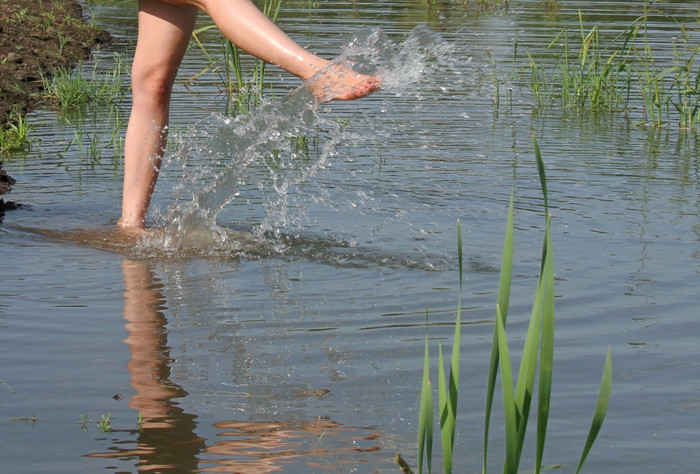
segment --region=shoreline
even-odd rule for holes
[[[90,58],[94,49],[111,42],[112,35],[87,21],[82,5],[76,0],[53,0],[49,2],[8,2],[0,2],[0,18],[7,18],[0,27],[0,126],[6,130],[31,111],[49,105],[42,97],[43,87],[42,77],[50,77],[58,70],[75,68],[82,60]],[[10,193],[15,180],[2,170],[2,157],[0,157],[0,196]],[[17,208],[19,204],[0,198],[0,223],[5,211]]]

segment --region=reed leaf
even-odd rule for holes
[[[424,361],[422,385],[420,403],[418,431],[418,470],[419,474],[423,472],[424,454],[429,474],[432,469],[433,420],[434,414],[432,390],[429,375],[430,371],[429,356],[429,350],[427,330],[427,312],[426,314],[426,332]]]
[[[543,288],[541,275],[536,291],[529,324],[522,355],[514,398],[517,416],[515,429],[517,434],[516,464],[519,464],[526,433],[537,367],[542,311]]]
[[[542,461],[546,436],[551,395],[554,343],[554,321],[555,315],[554,292],[554,276],[553,253],[551,241],[551,217],[548,210],[546,177],[544,165],[536,138],[533,135],[534,148],[545,205],[545,216],[546,220],[545,233],[545,238],[543,246],[543,264],[540,277],[540,281],[542,292],[542,322],[540,346],[538,401],[537,438],[535,472],[539,474]]]
[[[488,466],[488,446],[491,416],[499,370],[502,394],[505,441],[505,460],[503,470],[506,474],[516,474],[519,468],[535,386],[537,379],[537,434],[534,473],[541,472],[550,408],[553,368],[555,316],[554,268],[546,174],[537,139],[533,136],[535,154],[544,201],[545,231],[539,275],[516,384],[514,380],[505,327],[510,296],[513,260],[513,223],[514,191],[511,192],[505,236],[488,380],[484,435],[484,446],[482,471],[486,473]],[[460,347],[462,269],[461,230],[458,222],[460,278],[460,294],[449,375],[444,364],[442,347],[439,348],[439,409],[444,467],[446,473],[452,472],[458,395]],[[596,408],[586,444],[579,463],[580,470],[602,425],[607,409],[610,394],[611,376],[610,349],[608,355]],[[423,390],[419,426],[419,464],[422,471],[424,446],[433,439],[428,432],[426,413],[432,415],[432,409],[426,405],[432,402],[428,377],[428,349],[426,336]]]
[[[609,346],[608,349],[597,402],[588,436],[576,471],[577,474],[579,473],[599,432],[604,420],[607,410],[611,391],[612,369],[611,351]]]
[[[512,276],[513,252],[513,210],[514,192],[512,189],[510,199],[505,232],[504,244],[502,256],[499,286],[497,301],[497,314],[496,318],[502,317],[504,328],[506,323],[508,311]],[[492,341],[488,380],[487,385],[487,392],[485,414],[483,461],[482,471],[486,474],[487,466],[489,431],[492,408],[499,363],[499,351],[498,328],[495,327]]]
[[[516,474],[518,469],[517,462],[517,424],[518,426],[511,367],[503,315],[497,306],[496,335],[498,339],[499,357],[499,366],[501,374],[501,380],[504,415],[506,446],[506,458],[504,470],[505,474]]]
[[[546,234],[545,241],[546,255],[544,269],[542,277],[542,318],[539,365],[538,410],[536,459],[535,472],[539,473],[543,455],[545,443],[551,395],[553,364],[554,338],[554,282],[553,255],[550,236],[551,218],[547,216]]]
[[[439,371],[438,394],[438,402],[440,417],[441,442],[443,461],[443,471],[447,474],[451,473],[452,467],[452,455],[453,443],[449,431],[454,429],[454,417],[452,412],[448,388],[444,370],[444,365],[442,349],[442,344],[439,347]]]
[[[462,241],[461,226],[461,222],[459,218],[457,221],[457,233],[458,257],[459,279],[459,285],[460,295],[461,297],[461,292],[463,285],[463,258]]]
[[[454,445],[457,411],[459,379],[460,366],[461,326],[461,295],[463,280],[462,274],[463,262],[461,231],[461,223],[458,219],[457,224],[457,239],[458,251],[460,292],[458,298],[455,326],[451,356],[449,385],[448,389],[450,414],[451,414],[451,425],[449,428],[451,445]]]
[[[540,341],[539,372],[537,434],[536,458],[535,473],[540,472],[546,437],[551,394],[553,365],[554,337],[554,281],[553,256],[550,231],[551,223],[551,217],[547,214],[546,219],[544,265],[541,280],[541,332]]]
[[[443,471],[447,474],[452,473],[452,457],[454,446],[456,426],[459,378],[460,349],[461,339],[461,305],[462,271],[463,266],[461,232],[461,224],[459,219],[457,223],[458,243],[458,256],[460,287],[452,350],[448,378],[445,377],[446,369],[443,358],[442,345],[439,351],[439,385],[438,389],[439,399],[438,403],[440,412],[441,441],[443,458]]]

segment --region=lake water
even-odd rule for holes
[[[580,8],[587,29],[598,23],[602,38],[612,38],[642,14],[642,1],[568,2],[552,11],[535,2],[514,3],[509,9],[485,10],[455,2],[436,2],[430,10],[420,1],[318,2],[289,1],[281,11],[278,23],[303,45],[324,56],[336,57],[354,34],[356,49],[378,51],[385,88],[364,100],[303,109],[296,78],[269,67],[267,79],[274,91],[252,119],[226,117],[226,96],[219,73],[208,68],[208,58],[194,42],[185,58],[174,92],[171,144],[149,219],[155,227],[166,227],[166,238],[127,246],[115,243],[111,231],[120,213],[121,149],[110,141],[117,122],[128,116],[129,96],[117,109],[103,108],[78,119],[40,110],[29,115],[35,144],[25,156],[3,156],[5,170],[18,181],[8,198],[26,206],[6,215],[0,229],[0,465],[3,472],[329,472],[399,472],[393,456],[399,451],[414,468],[426,317],[435,371],[439,343],[450,347],[459,289],[456,222],[461,221],[464,255],[462,354],[456,459],[457,472],[480,472],[486,381],[507,205],[512,188],[515,195],[515,267],[508,330],[515,359],[523,340],[535,287],[544,228],[543,203],[534,157],[533,134],[537,137],[547,172],[557,283],[557,320],[553,396],[545,463],[573,473],[585,440],[608,346],[613,356],[612,396],[606,421],[586,464],[586,472],[696,472],[700,459],[700,357],[696,348],[700,327],[696,306],[700,265],[700,166],[697,137],[671,124],[658,128],[635,125],[642,116],[590,118],[556,111],[535,114],[529,88],[508,79],[517,42],[517,62],[527,65],[527,52],[545,54],[545,48],[564,27],[578,34]],[[97,55],[99,65],[108,66],[116,51],[129,58],[135,42],[135,2],[118,0],[85,1],[96,22],[115,34],[116,44]],[[678,20],[696,26],[697,5],[691,2],[654,3],[647,36],[660,62],[671,60],[671,39],[679,34]],[[501,470],[504,444],[498,410],[491,431],[490,468]],[[220,38],[212,31],[200,35],[207,53],[221,56]],[[218,203],[215,229],[194,203]],[[523,467],[533,464],[533,450],[526,444]],[[111,430],[101,430],[101,419],[109,419]]]

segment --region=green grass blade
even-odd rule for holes
[[[543,195],[544,203],[544,207],[545,215],[549,215],[548,196],[546,178],[545,170],[543,161],[541,155],[537,140],[535,135],[533,135],[533,140],[535,156],[537,164],[541,187]]]
[[[457,226],[458,234],[457,239],[458,249],[460,292],[458,300],[451,358],[449,384],[449,404],[452,421],[452,425],[449,430],[450,432],[450,444],[454,446],[457,412],[457,407],[459,395],[459,383],[460,361],[461,355],[460,351],[461,343],[461,302],[462,280],[463,256],[462,249],[461,226],[459,220]]]
[[[418,433],[418,470],[419,474],[423,472],[423,468],[424,454],[429,474],[431,472],[432,464],[433,423],[434,412],[433,403],[432,389],[429,376],[429,355],[428,336],[426,331],[425,349],[424,360],[423,375],[420,402]],[[426,329],[427,327],[427,312],[426,314]]]
[[[452,473],[452,457],[455,439],[459,381],[459,371],[461,336],[461,300],[463,260],[461,232],[461,227],[459,219],[457,223],[458,241],[458,257],[460,280],[460,294],[458,302],[449,373],[449,379],[445,378],[446,369],[444,365],[442,347],[440,347],[439,360],[439,397],[441,437],[443,457],[443,469],[445,473]]]
[[[611,391],[612,371],[611,350],[608,348],[602,379],[597,402],[593,418],[587,439],[577,468],[576,473],[580,472],[586,458],[589,453],[603,423],[607,410]]]
[[[535,473],[539,473],[542,461],[546,436],[550,403],[553,367],[555,306],[554,301],[554,274],[553,253],[551,241],[551,219],[548,208],[547,192],[545,168],[537,142],[536,137],[533,136],[535,154],[545,206],[545,220],[546,220],[540,281],[542,288],[542,315],[540,349],[538,401],[537,438]]]
[[[499,286],[497,301],[497,318],[502,315],[504,328],[508,311],[512,273],[513,249],[513,211],[514,191],[511,191],[505,234],[501,266]],[[497,325],[495,325],[492,343],[487,388],[484,435],[483,446],[483,461],[482,472],[486,473],[487,469],[488,447],[490,419],[491,415],[496,382],[499,364],[499,354],[498,331]]]
[[[527,333],[525,340],[515,394],[516,420],[517,442],[516,458],[518,465],[524,442],[527,427],[538,361],[539,343],[542,315],[542,282],[540,277],[538,283]]]
[[[540,275],[535,295],[533,306],[521,360],[514,397],[516,420],[515,426],[517,437],[515,460],[515,464],[519,465],[520,457],[522,453],[529,416],[537,368],[542,312],[542,279]]]
[[[461,296],[458,301],[458,306],[455,325],[455,329],[453,337],[453,344],[451,356],[451,360],[449,384],[449,397],[451,413],[454,421],[456,422],[457,412],[457,406],[459,395],[458,387],[459,387],[460,356],[461,333]],[[451,432],[451,438],[452,444],[454,444],[455,428],[453,425]]]
[[[459,369],[461,329],[461,299],[460,297],[457,313],[449,374],[449,380],[445,380],[443,367],[444,367],[442,351],[440,347],[440,374],[441,378],[440,385],[440,400],[439,404],[441,412],[440,420],[441,422],[441,438],[442,444],[444,473],[452,473],[452,461],[455,438],[457,413],[459,374]]]
[[[439,374],[438,391],[439,397],[438,402],[440,417],[441,441],[443,461],[443,471],[447,474],[451,473],[452,467],[452,444],[450,434],[450,430],[454,428],[454,420],[451,412],[449,394],[444,368],[444,363],[442,349],[442,345],[439,348]]]
[[[463,261],[462,244],[461,227],[461,223],[459,219],[457,221],[457,234],[458,254],[459,276],[459,289],[461,294],[463,283]]]
[[[538,401],[537,437],[535,473],[539,473],[541,468],[546,436],[551,395],[553,366],[555,310],[554,305],[554,277],[553,254],[551,240],[551,217],[546,215],[545,243],[544,248],[545,260],[541,279],[542,283],[542,324],[540,346],[540,357]]]
[[[496,330],[498,339],[499,357],[504,414],[506,447],[506,457],[504,469],[505,474],[517,473],[517,428],[516,411],[511,367],[509,354],[502,313],[497,307],[497,313]]]

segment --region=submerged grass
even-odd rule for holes
[[[596,113],[624,112],[627,116],[641,110],[638,124],[657,126],[674,123],[682,130],[700,129],[700,70],[694,65],[700,46],[693,42],[691,32],[697,31],[698,27],[693,28],[685,23],[679,25],[679,34],[672,39],[673,57],[669,65],[659,66],[648,38],[648,19],[651,7],[650,2],[644,1],[642,14],[621,33],[605,44],[601,39],[599,26],[595,25],[587,29],[579,12],[579,34],[571,36],[567,30],[561,32],[548,44],[547,51],[562,50],[555,61],[535,57],[528,53],[528,64],[524,69],[528,71],[529,85],[537,110],[560,106],[567,110],[590,111]]]
[[[551,219],[548,208],[545,171],[536,138],[534,145],[544,199],[545,219],[545,232],[539,276],[516,384],[514,380],[506,330],[513,263],[513,192],[511,195],[506,228],[487,387],[484,436],[483,473],[488,472],[489,432],[499,370],[505,429],[505,448],[504,473],[514,474],[519,471],[536,380],[537,388],[535,474],[541,471],[547,431],[551,393],[554,350],[554,272],[551,236]],[[458,306],[449,375],[449,380],[445,378],[444,365],[441,346],[439,358],[439,418],[441,434],[443,471],[450,474],[453,470],[453,456],[455,427],[457,413],[461,311],[462,264],[460,225],[458,221],[458,248],[460,280],[460,302]],[[432,469],[433,421],[433,403],[427,334],[426,337],[423,378],[420,404],[417,460],[419,474],[426,466],[429,473]],[[598,399],[586,442],[576,472],[580,471],[593,445],[605,418],[610,392],[612,374],[610,349],[608,349]]]
[[[87,159],[87,163],[92,166],[100,163],[105,154],[109,155],[116,170],[120,163],[124,150],[124,139],[121,132],[127,122],[121,115],[118,107],[109,107],[106,113],[93,110],[91,114],[83,114],[74,120],[64,117],[65,122],[74,128],[74,136],[68,143],[63,151],[57,154],[62,157],[71,150],[77,147],[79,154]]]

